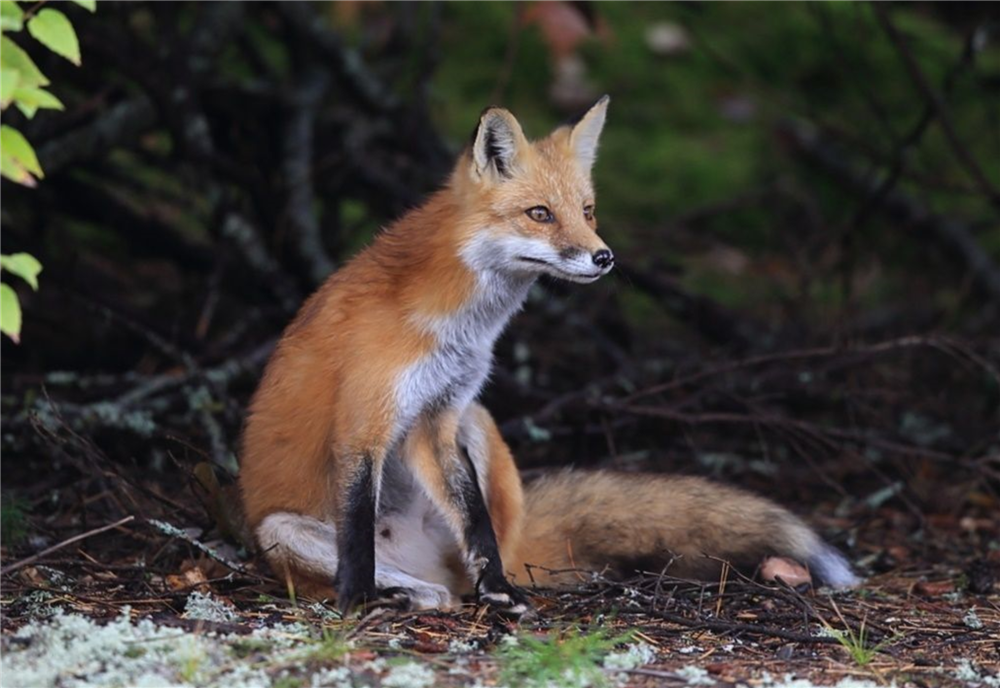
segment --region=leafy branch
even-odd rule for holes
[[[31,120],[40,109],[64,110],[62,102],[45,87],[51,83],[26,52],[6,34],[26,30],[29,35],[50,50],[78,66],[81,62],[79,43],[73,25],[62,11],[45,6],[45,0],[36,3],[26,11],[14,0],[0,0],[0,110],[5,112],[12,104],[27,118]],[[44,174],[34,149],[20,131],[3,123],[0,127],[0,175],[12,181],[33,188]],[[15,291],[8,283],[0,285],[0,331],[19,342],[22,317],[19,299]],[[42,268],[39,261],[27,253],[0,255],[0,268],[25,280],[34,290],[38,288],[37,277]],[[96,0],[73,0],[76,4],[91,12],[96,12]]]

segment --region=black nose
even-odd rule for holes
[[[614,257],[611,251],[606,249],[602,249],[593,254],[592,259],[595,265],[602,269],[610,268],[614,263]]]

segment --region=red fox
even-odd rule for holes
[[[854,581],[847,563],[798,520],[769,501],[694,479],[639,479],[607,474],[564,474],[544,480],[524,493],[514,462],[490,415],[475,401],[491,367],[493,344],[540,274],[583,283],[595,281],[613,268],[614,255],[598,236],[590,175],[609,102],[604,96],[575,124],[558,128],[545,139],[529,143],[512,113],[491,107],[482,114],[471,145],[459,159],[446,186],[379,235],[373,244],[336,273],[309,299],[281,338],[250,406],[241,455],[240,483],[247,521],[274,569],[289,580],[335,587],[339,606],[344,610],[390,596],[416,608],[447,607],[464,591],[518,615],[531,607],[520,586],[530,582],[525,563],[549,569],[631,567],[675,561],[673,572],[707,575],[714,563],[704,553],[751,565],[768,552],[807,562],[825,581],[842,586]],[[566,583],[566,576],[538,569],[533,580],[544,585]]]
[[[446,186],[380,234],[371,245],[331,277],[306,303],[282,336],[251,404],[243,439],[241,487],[249,524],[278,568],[314,568],[336,561],[338,605],[345,610],[375,599],[379,587],[408,587],[409,579],[379,566],[375,545],[377,518],[409,507],[400,501],[395,481],[414,483],[442,515],[459,550],[466,574],[483,600],[518,612],[528,608],[526,596],[506,579],[497,540],[503,521],[491,522],[481,484],[488,479],[480,456],[460,452],[458,438],[470,432],[470,409],[489,373],[495,341],[541,273],[580,283],[593,282],[613,269],[614,255],[597,234],[591,173],[609,100],[605,96],[572,125],[561,127],[542,140],[529,143],[512,113],[494,106],[483,111],[471,145],[460,157]],[[336,534],[336,550],[316,547]],[[323,559],[332,550],[337,559]]]

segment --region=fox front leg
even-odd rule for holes
[[[348,475],[344,476],[345,484],[341,492],[344,497],[337,529],[337,548],[339,559],[335,583],[339,608],[345,615],[357,606],[363,606],[376,600],[375,565],[376,486],[381,462],[376,462],[373,456],[369,454],[361,457]]]
[[[450,411],[420,422],[407,439],[404,456],[419,483],[444,515],[447,523],[459,543],[468,573],[480,598],[513,614],[520,615],[530,611],[531,605],[526,595],[506,579],[495,532],[477,476],[476,468],[465,450],[457,442],[459,416],[457,412]]]

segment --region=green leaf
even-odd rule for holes
[[[0,283],[0,332],[8,335],[15,343],[19,343],[19,338],[22,318],[20,306],[16,292],[7,284]]]
[[[20,277],[26,281],[33,289],[37,291],[38,287],[37,275],[42,271],[42,265],[35,257],[27,253],[17,253],[9,255],[0,255],[0,268]]]
[[[54,52],[67,59],[77,66],[81,61],[78,39],[70,21],[62,12],[49,8],[44,8],[28,21],[27,28],[29,33],[40,42]]]
[[[20,76],[18,72],[12,69],[4,68],[0,68],[0,108],[4,109],[9,105],[15,90],[18,86],[20,81]]]
[[[29,183],[33,178],[21,168],[17,166],[12,157],[8,155],[4,151],[0,150],[0,175],[10,179],[19,183],[24,183],[30,185]]]
[[[74,3],[92,13],[96,12],[96,0],[72,0]]]
[[[23,26],[23,10],[12,0],[0,0],[0,29],[7,31],[20,31]]]
[[[0,67],[16,71],[19,75],[19,85],[23,87],[33,87],[49,85],[49,81],[41,72],[25,51],[16,44],[7,36],[0,36]]]
[[[64,105],[54,95],[49,92],[42,89],[34,88],[19,88],[15,90],[13,98],[18,108],[28,119],[32,118],[38,109],[49,109],[64,110]]]
[[[34,186],[35,177],[41,178],[44,176],[33,148],[20,132],[7,125],[1,125],[0,130],[0,155],[3,159],[2,173],[14,181],[30,186]]]

